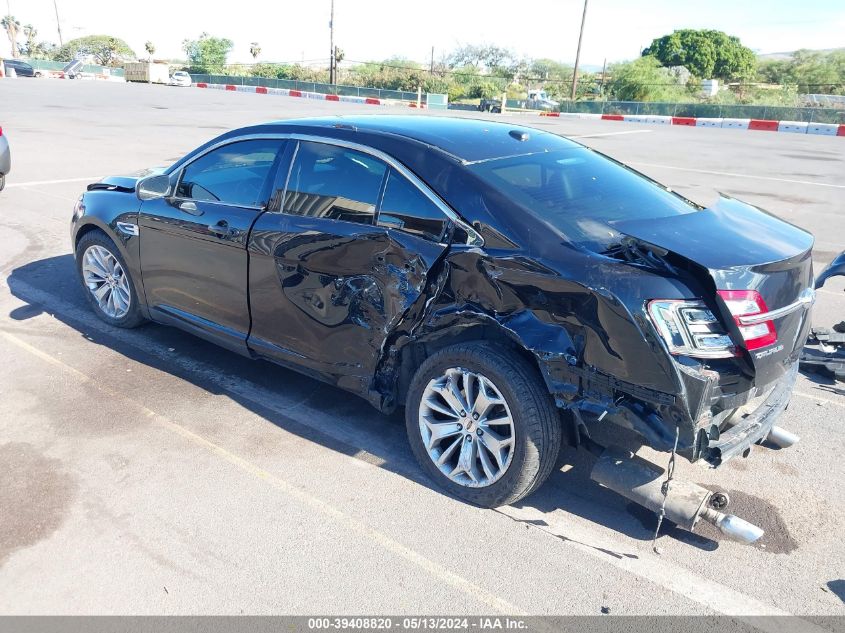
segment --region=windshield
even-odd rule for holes
[[[469,166],[480,178],[549,224],[571,242],[597,252],[605,251],[619,242],[621,235],[612,227],[615,221],[660,218],[688,213],[699,210],[694,204],[624,167],[585,148],[581,147],[486,161]]]

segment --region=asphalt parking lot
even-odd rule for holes
[[[548,484],[522,503],[494,511],[470,507],[439,493],[421,474],[406,443],[401,413],[385,417],[355,397],[267,363],[249,361],[173,329],[152,325],[128,332],[101,323],[88,308],[76,281],[67,233],[72,205],[86,184],[98,177],[170,162],[209,138],[239,125],[286,117],[403,110],[250,94],[141,85],[20,79],[0,81],[0,123],[12,146],[13,168],[0,202],[0,614],[100,614],[478,614],[610,614],[845,615],[845,468],[843,462],[844,386],[817,375],[802,375],[781,425],[803,437],[798,446],[779,451],[762,448],[715,471],[681,462],[678,476],[731,492],[734,513],[763,527],[767,535],[753,547],[727,541],[711,530],[690,534],[669,526],[659,539],[662,556],[650,550],[656,517],[589,481],[589,461],[567,448]],[[845,246],[845,138],[513,116],[509,119],[572,137],[641,170],[702,204],[713,204],[718,191],[744,199],[813,232],[817,271]],[[828,326],[845,318],[845,284],[840,277],[820,291],[813,321]]]

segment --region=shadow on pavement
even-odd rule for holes
[[[150,324],[131,331],[117,329],[100,322],[90,309],[79,285],[72,256],[68,254],[32,262],[14,269],[7,280],[12,294],[27,304],[10,312],[11,319],[25,321],[46,312],[78,332],[89,342],[109,348],[132,360],[169,374],[214,394],[224,395],[278,427],[345,455],[360,457],[362,450],[377,458],[380,466],[440,492],[419,469],[407,443],[402,409],[391,415],[380,414],[363,400],[334,387],[268,362],[247,359],[174,328]],[[641,541],[651,540],[657,516],[590,480],[591,455],[565,446],[549,481],[539,491],[514,507],[531,507],[547,513],[562,509]],[[206,377],[208,372],[190,371],[200,365],[212,369],[214,375],[233,378],[285,399],[295,392],[313,407],[317,402],[321,411],[337,422],[338,428],[326,432],[297,420]],[[704,550],[716,550],[719,542],[683,530],[664,521],[660,538],[670,538]],[[156,349],[173,350],[173,361],[150,350]],[[629,557],[633,555],[608,552],[613,555]]]

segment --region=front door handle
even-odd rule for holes
[[[214,225],[210,225],[207,227],[209,232],[223,238],[229,238],[239,236],[239,231],[229,226],[227,220],[222,220]]]
[[[194,202],[186,201],[179,204],[179,208],[180,210],[189,214],[197,216],[202,215],[203,212],[199,210]]]

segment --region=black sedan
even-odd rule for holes
[[[355,392],[385,412],[404,406],[410,446],[425,471],[446,490],[480,506],[507,505],[533,492],[551,473],[563,438],[599,456],[592,476],[603,484],[690,529],[702,518],[747,541],[760,537],[759,529],[723,512],[727,496],[676,480],[663,488],[660,473],[619,448],[600,445],[596,431],[610,425],[659,451],[718,466],[765,440],[786,445],[798,439],[773,424],[788,403],[813,301],[810,234],[728,197],[704,209],[609,158],[560,136],[515,125],[446,117],[360,116],[280,121],[231,131],[203,145],[166,169],[92,183],[73,209],[72,243],[84,292],[98,316],[117,327],[135,327],[148,320],[176,326],[245,356],[267,359]]]

